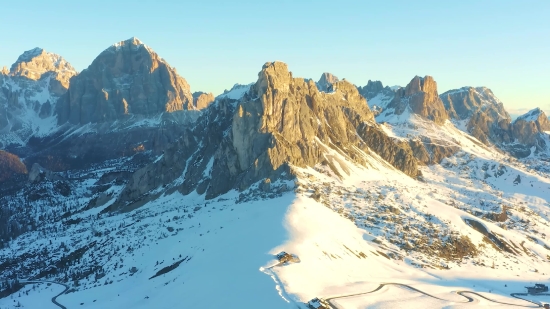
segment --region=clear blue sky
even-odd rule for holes
[[[386,85],[405,85],[415,75],[433,75],[441,92],[463,86],[486,86],[492,89],[510,111],[538,106],[550,112],[550,0],[507,1],[503,0],[455,1],[311,1],[307,0],[247,1],[208,0],[184,1],[153,0],[121,1],[3,0],[0,6],[0,66],[10,66],[23,51],[37,46],[62,55],[79,70],[85,69],[99,53],[113,43],[136,36],[160,54],[188,80],[193,91],[207,91],[217,94],[237,83],[248,83],[256,80],[258,72],[266,61],[280,60],[286,62],[295,76],[318,79],[322,72],[327,71],[363,86],[370,79],[380,80]]]

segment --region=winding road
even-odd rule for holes
[[[520,296],[524,296],[529,294],[519,293],[515,293],[509,294],[513,297],[533,304],[535,305],[521,305],[503,302],[491,299],[485,296],[475,292],[469,291],[458,291],[455,293],[467,299],[465,301],[457,303],[471,303],[476,300],[472,297],[467,296],[464,294],[470,294],[482,298],[491,302],[505,305],[509,305],[518,307],[533,308],[542,308],[543,306],[536,302],[526,299],[519,297]],[[338,299],[364,295],[370,294],[378,291],[385,286],[392,285],[397,286],[404,287],[427,296],[436,299],[449,302],[458,302],[456,301],[444,299],[437,297],[408,285],[399,283],[382,283],[375,289],[371,291],[359,293],[330,297],[325,299],[333,309],[339,308],[331,301]],[[543,295],[550,295],[550,294],[540,294]]]
[[[45,283],[47,283],[60,285],[64,286],[65,289],[60,293],[51,298],[52,303],[56,305],[62,309],[67,309],[66,307],[58,302],[57,303],[57,298],[62,295],[66,293],[69,288],[69,286],[65,284],[52,281],[35,281],[31,280],[27,281],[28,280],[23,280],[19,282],[22,284]]]

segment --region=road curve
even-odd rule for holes
[[[518,298],[517,293],[515,293],[509,294],[513,297],[533,304],[536,305],[535,307],[530,305],[521,305],[502,302],[491,299],[484,296],[478,293],[470,291],[457,291],[456,293],[466,298],[471,299],[470,297],[463,295],[466,294],[470,294],[475,295],[484,299],[492,302],[506,305],[510,305],[518,307],[533,308],[539,308],[544,307],[541,305],[533,301],[519,297]]]
[[[21,284],[43,283],[48,283],[60,285],[64,286],[65,289],[60,293],[51,298],[52,303],[56,305],[62,309],[67,309],[66,307],[58,302],[57,303],[57,298],[62,295],[66,293],[66,292],[69,288],[69,286],[65,284],[52,281],[39,281],[32,280],[28,281],[20,281]]]
[[[351,297],[370,294],[378,291],[387,285],[391,285],[404,287],[427,296],[436,299],[444,301],[459,303],[470,303],[475,301],[475,299],[464,294],[471,294],[482,298],[491,302],[506,305],[510,305],[518,307],[533,308],[541,308],[542,305],[533,301],[528,300],[517,296],[519,293],[514,293],[510,294],[511,296],[521,300],[529,302],[535,305],[521,305],[502,302],[491,299],[484,296],[478,293],[470,291],[457,291],[456,293],[462,297],[466,298],[466,301],[460,302],[444,299],[437,297],[408,285],[399,283],[382,283],[375,289],[371,291],[358,293],[331,297],[324,299],[329,303],[332,308],[339,308],[331,301],[338,299]]]

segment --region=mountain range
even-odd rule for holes
[[[473,282],[504,296],[510,295],[504,284],[520,288],[519,274],[528,281],[540,280],[549,272],[548,211],[550,196],[550,120],[539,107],[512,120],[503,103],[486,87],[462,87],[439,94],[435,78],[414,76],[405,87],[384,87],[381,81],[370,81],[363,87],[324,72],[318,81],[294,76],[284,62],[268,62],[261,66],[256,81],[246,85],[237,84],[220,95],[195,91],[180,74],[148,46],[135,37],[108,47],[82,72],[77,72],[63,57],[37,48],[24,52],[10,68],[0,73],[0,295],[0,309],[8,298],[32,305],[48,288],[32,288],[23,281],[51,281],[67,285],[71,293],[59,296],[69,307],[96,308],[170,308],[182,301],[199,308],[230,307],[304,307],[310,298],[357,293],[369,284],[396,281],[428,285],[432,288],[469,286]],[[299,256],[300,264],[275,264],[274,254],[284,250]],[[367,304],[341,301],[338,306],[353,308]],[[502,277],[498,282],[492,279],[498,272]]]

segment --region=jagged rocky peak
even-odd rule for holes
[[[550,122],[544,111],[539,108],[536,108],[531,110],[523,115],[519,116],[514,122],[515,123],[521,121],[532,122],[536,125],[538,130],[542,132],[546,131],[550,131]]]
[[[335,148],[355,159],[358,164],[365,164],[362,154],[356,153],[356,149],[360,149],[367,153],[373,151],[399,169],[414,177],[418,175],[415,161],[409,148],[396,144],[380,130],[374,121],[374,115],[354,85],[345,80],[333,83],[333,93],[320,92],[313,81],[307,81],[302,78],[294,78],[284,62],[271,62],[264,65],[257,81],[253,88],[251,97],[257,97],[258,100],[245,101],[240,103],[233,120],[232,130],[234,147],[241,166],[255,166],[257,162],[267,173],[287,164],[294,166],[314,166],[319,163],[331,166],[332,162],[324,156],[328,148]],[[263,152],[255,153],[255,149],[262,149]],[[256,145],[265,145],[263,149]]]
[[[7,67],[5,66],[4,65],[0,71],[0,74],[4,75],[8,75],[9,73],[9,71]]]
[[[388,89],[385,89],[381,81],[376,81],[368,80],[367,85],[358,87],[358,91],[367,99],[367,101],[372,99],[381,93],[385,90],[392,90],[388,87],[385,87]]]
[[[461,120],[471,117],[474,113],[483,112],[487,112],[491,118],[496,120],[501,119],[509,119],[510,117],[504,108],[503,104],[494,94],[489,88],[485,87],[461,87],[463,88],[450,90],[440,95],[445,107],[451,118]]]
[[[212,93],[208,93],[202,92],[198,91],[200,92],[195,92],[192,94],[193,98],[193,106],[197,109],[203,109],[205,108],[211,103],[215,100],[214,96]]]
[[[40,48],[34,48],[34,49],[26,51],[18,57],[17,61],[11,66],[10,74],[14,76],[24,76],[30,79],[37,80],[41,78],[44,73],[53,72],[61,73],[66,71],[73,74],[76,74],[76,70],[62,57],[56,54],[48,52]]]
[[[520,116],[512,123],[511,127],[512,133],[515,139],[522,144],[529,146],[537,146],[541,141],[540,137],[540,133],[550,131],[550,122],[548,118],[544,112],[540,108],[536,108]]]
[[[281,179],[294,179],[293,166],[299,167],[325,165],[338,175],[342,171],[336,166],[344,166],[337,153],[359,165],[370,166],[369,160],[377,160],[378,156],[405,174],[415,178],[420,175],[416,160],[408,143],[397,141],[387,136],[374,120],[373,114],[355,86],[345,80],[334,83],[334,92],[328,93],[319,91],[314,81],[293,77],[286,64],[281,62],[269,62],[264,65],[258,75],[257,82],[237,101],[228,97],[218,97],[216,103],[209,106],[206,113],[202,113],[192,132],[186,134],[156,162],[136,172],[122,193],[120,199],[112,208],[119,209],[139,199],[160,186],[167,188],[175,187],[185,195],[195,191],[200,194],[205,193],[207,198],[212,198],[233,189],[244,190],[261,181],[263,190],[279,190],[269,186]]]
[[[171,112],[196,109],[193,103],[193,99],[188,82],[175,71],[171,66],[149,47],[136,38],[132,38],[125,41],[118,42],[105,50],[93,61],[91,65],[72,80],[69,90],[57,103],[58,120],[60,124],[68,122],[75,124],[96,123],[116,120],[132,115],[152,116],[164,112]]]
[[[408,107],[414,113],[434,121],[436,124],[443,124],[448,119],[448,115],[440,98],[437,91],[437,85],[433,77],[429,76],[421,77],[415,76],[406,87],[396,90],[396,96],[389,106],[395,108],[395,114],[402,114]]]
[[[466,130],[483,143],[487,144],[491,142],[499,144],[503,142],[507,143],[511,141],[509,129],[511,118],[505,109],[503,104],[488,87],[463,87],[462,88],[450,90],[440,95],[447,112],[452,119],[459,120],[466,120]]]
[[[388,104],[392,101],[395,96],[394,90],[388,86],[384,87],[381,81],[375,81],[369,80],[367,84],[363,87],[359,86],[358,90],[361,95],[366,98],[369,106],[377,116],[385,110]]]
[[[338,77],[330,73],[326,72],[324,72],[317,83],[317,88],[318,86],[319,91],[323,91],[328,92],[333,91],[333,84],[339,81]]]
[[[21,77],[36,81],[41,79],[46,76],[52,76],[57,83],[50,85],[50,91],[57,95],[61,95],[68,89],[70,78],[76,75],[77,72],[72,65],[59,55],[45,51],[41,48],[34,48],[34,49],[26,51],[18,57],[17,61],[12,66],[8,73],[4,69],[3,72],[7,75]]]

